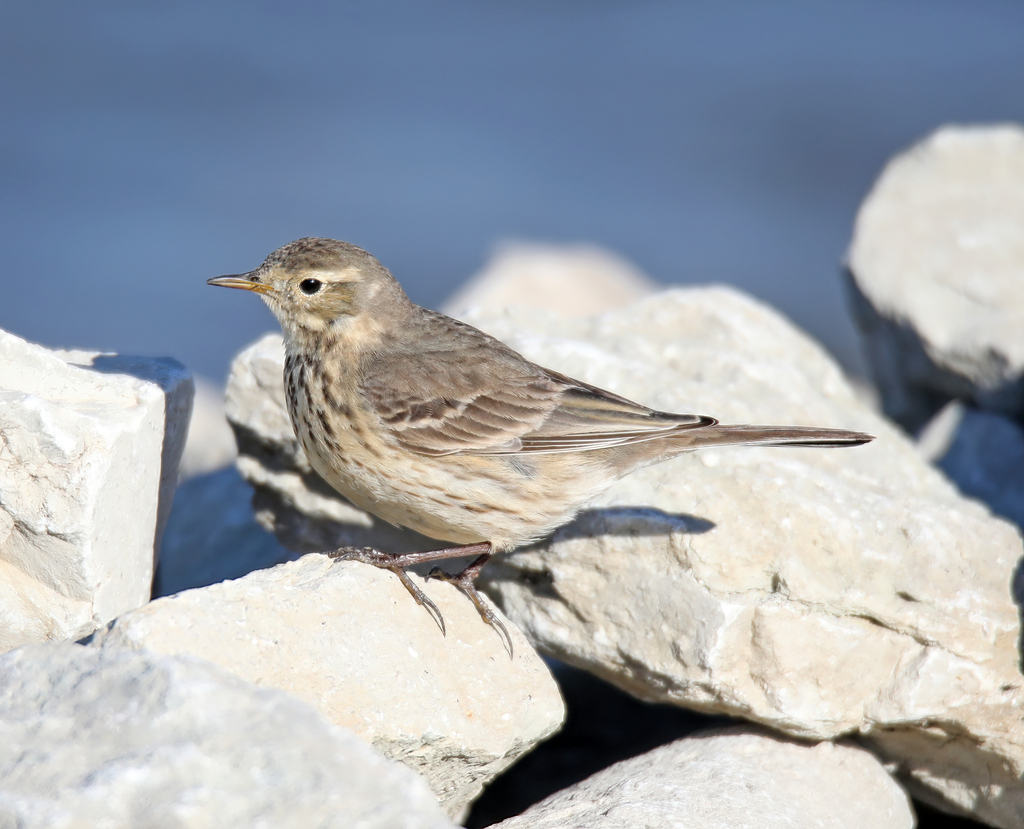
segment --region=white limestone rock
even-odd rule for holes
[[[872,755],[857,747],[826,742],[808,745],[773,737],[758,730],[736,728],[685,738],[610,767],[542,801],[520,815],[495,824],[494,829],[728,829],[743,827],[770,829],[911,829],[917,824],[908,797]]]
[[[842,450],[738,447],[697,452],[627,476],[573,523],[538,545],[496,558],[482,574],[492,596],[539,649],[606,679],[636,696],[754,720],[801,738],[822,739],[857,734],[895,765],[916,795],[937,806],[1006,827],[1024,824],[1024,693],[1018,665],[1019,617],[1009,589],[1013,572],[1024,551],[1017,530],[960,494],[895,427],[858,402],[838,368],[819,346],[765,307],[730,289],[675,289],[594,319],[573,319],[524,309],[470,315],[473,322],[544,365],[660,409],[713,415],[728,423],[803,424],[858,429],[879,436],[868,446]],[[284,409],[279,339],[260,342],[264,372],[237,372],[230,382],[258,387],[248,433],[258,435],[261,420],[279,427],[251,442],[262,454],[242,471],[286,495],[289,510],[308,509],[304,533],[353,508],[305,473]],[[391,550],[371,519],[355,511],[352,522],[365,521],[361,542]]]
[[[53,352],[0,331],[0,652],[26,643],[83,636],[120,613],[149,600],[158,543],[171,506],[192,401],[192,383],[188,371],[175,361],[78,352]]]
[[[495,631],[483,623],[472,604],[451,585],[433,580],[422,585],[447,620],[447,637],[391,573],[358,563],[333,563],[324,555],[312,555],[238,579],[160,599],[122,616],[92,638],[94,647],[143,648],[163,653],[199,655],[256,684],[286,689],[319,709],[331,722],[351,729],[389,757],[402,761],[425,776],[449,815],[460,815],[489,780],[558,728],[564,717],[563,703],[551,674],[517,629],[509,625],[516,655],[511,661]]]
[[[66,642],[24,647],[0,657],[0,825],[32,829],[44,827],[130,829],[141,827],[244,829],[257,826],[353,829],[452,829],[424,782],[409,770],[383,758],[350,732],[331,725],[316,711],[288,693],[252,685],[203,660],[108,648],[95,650]]]
[[[962,398],[981,408],[1024,421],[1024,129],[1016,124],[979,127],[945,127],[890,162],[859,211],[848,257],[852,304],[865,337],[868,356],[887,414],[915,432],[950,398]]]
[[[519,242],[509,242],[500,246],[481,271],[472,277],[442,308],[445,313],[460,317],[469,309],[496,309],[511,306],[521,306],[561,313],[567,316],[587,316],[623,307],[657,291],[657,285],[634,266],[612,252],[593,245],[560,245]]]
[[[859,403],[835,364],[819,347],[770,310],[728,289],[669,291],[616,313],[584,321],[517,312],[481,315],[472,321],[544,365],[658,408],[715,415],[726,423],[810,424],[858,429],[879,436],[874,443],[852,449],[750,448],[706,449],[636,473],[620,481],[588,512],[543,543],[497,558],[483,573],[490,593],[540,650],[597,674],[636,696],[754,720],[795,736],[819,740],[857,733],[887,760],[896,763],[915,794],[942,808],[967,812],[1000,827],[1024,822],[1024,686],[1018,667],[1019,616],[1010,592],[1011,575],[1024,550],[1016,529],[966,498],[923,460],[902,433]]]

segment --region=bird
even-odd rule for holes
[[[636,470],[702,447],[733,445],[848,447],[868,443],[874,436],[842,429],[794,426],[722,425],[712,416],[661,412],[532,362],[497,339],[464,322],[414,304],[387,268],[365,250],[344,241],[309,236],[276,249],[253,271],[209,279],[207,284],[257,292],[280,322],[285,345],[284,383],[288,413],[298,440],[312,466],[341,496],[379,518],[449,545],[436,550],[399,554],[349,546],[329,553],[333,558],[360,561],[393,571],[444,632],[442,613],[406,572],[411,565],[474,554],[474,560],[454,576],[435,567],[428,575],[451,582],[472,601],[484,620],[496,630],[511,658],[512,644],[505,626],[475,588],[476,577],[492,556],[544,538],[564,524],[615,481]]]

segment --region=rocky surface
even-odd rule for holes
[[[501,829],[655,829],[704,829],[708,827],[757,827],[761,829],[911,829],[917,824],[907,796],[871,754],[854,746],[826,743],[807,745],[782,739],[752,729],[733,729],[683,739],[610,767],[530,808],[523,814],[495,825]]]
[[[1017,613],[1008,585],[1023,548],[1016,529],[962,496],[887,422],[858,402],[836,366],[814,343],[763,306],[727,289],[673,290],[601,318],[573,320],[531,311],[494,312],[472,320],[540,363],[662,409],[713,414],[725,422],[798,423],[862,429],[879,437],[867,447],[842,450],[741,447],[698,452],[626,477],[579,519],[541,544],[500,557],[485,570],[485,582],[503,609],[541,650],[593,672],[642,698],[750,719],[802,738],[821,739],[856,734],[898,769],[917,795],[945,809],[968,812],[999,826],[1016,826],[1024,814],[1024,735]],[[278,526],[301,527],[307,544],[325,543],[327,526],[356,528],[363,542],[386,547],[395,530],[376,536],[374,523],[319,484],[301,464],[274,378],[280,376],[280,341],[267,337],[238,362],[228,389],[255,389],[262,370],[262,397],[235,426],[257,449],[240,457],[242,473],[279,499],[271,511]],[[291,515],[311,505],[300,520]]]
[[[256,684],[286,689],[318,708],[333,723],[346,726],[386,755],[422,772],[450,815],[460,815],[489,780],[558,728],[565,714],[562,702],[550,673],[519,631],[509,624],[515,655],[511,661],[495,631],[483,623],[472,604],[450,584],[432,580],[423,585],[446,619],[446,637],[391,573],[358,563],[333,563],[324,555],[312,555],[236,580],[167,597],[122,616],[91,639],[94,646],[104,648],[144,648],[162,653],[199,655]]]
[[[563,729],[540,745],[490,784],[474,804],[465,824],[468,829],[484,829],[504,819],[517,815],[555,793],[574,785],[620,761],[638,756],[673,741],[715,728],[719,729],[737,724],[728,718],[703,714],[672,705],[643,702],[589,673],[553,659],[547,660],[565,701],[567,716]]]
[[[1018,420],[1024,420],[1024,129],[1017,124],[988,127],[946,127],[890,162],[859,211],[848,259],[853,308],[864,335],[868,356],[887,413],[911,431],[916,431],[946,402],[954,397]]]
[[[811,423],[857,428],[879,436],[868,446],[844,450],[737,448],[700,452],[631,475],[613,487],[597,506],[547,542],[503,557],[486,571],[493,597],[540,649],[596,673],[639,696],[751,719],[799,737],[822,739],[855,733],[894,764],[918,796],[949,809],[969,811],[998,826],[1016,826],[1024,816],[1023,688],[1018,667],[1018,614],[1008,586],[1023,549],[1017,530],[959,494],[896,430],[857,402],[835,366],[814,344],[767,309],[729,291],[713,289],[669,292],[613,315],[577,322],[511,313],[483,318],[481,325],[544,364],[660,408],[711,413],[725,422]]]
[[[149,598],[158,544],[170,509],[191,406],[192,384],[188,371],[177,362],[82,352],[53,352],[0,331],[0,652],[25,643],[82,636],[125,610],[141,605]]]
[[[409,770],[382,757],[347,730],[330,725],[322,715],[290,694],[250,684],[203,660],[112,648],[94,649],[66,642],[23,647],[0,658],[0,826],[37,827],[174,827],[337,827],[341,829],[452,829],[425,783]]]
[[[443,312],[459,317],[469,309],[498,308],[521,306],[561,313],[567,316],[588,316],[622,307],[657,291],[657,285],[636,267],[611,251],[592,245],[548,245],[511,241],[500,246],[481,271],[470,279],[442,308]]]
[[[79,636],[118,616],[81,646],[49,642],[0,655],[0,826],[453,826],[434,802],[461,819],[484,785],[502,775],[468,818],[478,828],[556,792],[503,827],[588,826],[913,826],[906,795],[887,771],[927,803],[1001,827],[1024,826],[1024,699],[1017,597],[1024,597],[1024,380],[1024,128],[944,129],[890,164],[861,211],[848,261],[851,290],[887,411],[919,436],[916,444],[864,406],[816,344],[759,304],[725,288],[669,291],[624,308],[654,289],[633,267],[598,249],[518,246],[505,249],[446,307],[548,366],[659,408],[712,414],[727,422],[797,423],[858,428],[879,435],[875,443],[854,450],[710,449],[627,477],[553,538],[493,561],[482,580],[511,621],[515,659],[451,584],[424,584],[448,621],[446,638],[390,573],[299,552],[367,544],[396,552],[438,545],[355,510],[317,477],[298,448],[284,407],[281,338],[268,335],[237,358],[222,409],[216,389],[200,383],[184,460],[178,466],[191,397],[189,374],[175,363],[41,349],[0,332],[0,650],[40,639]],[[559,667],[575,712],[567,732],[506,774],[506,768],[557,728],[564,711],[557,689],[531,643],[577,668]],[[804,740],[849,738],[853,743],[800,743],[750,727],[663,743],[724,717],[751,720]],[[143,607],[164,522],[167,528],[153,602]],[[382,759],[342,725],[427,779]],[[240,446],[237,469],[222,467],[233,455],[225,410]],[[595,689],[614,682],[618,705]],[[174,480],[184,480],[168,520]]]

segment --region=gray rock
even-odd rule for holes
[[[324,555],[310,555],[239,579],[159,599],[122,616],[92,638],[94,647],[133,648],[203,657],[250,681],[287,690],[318,708],[332,723],[346,726],[387,755],[422,773],[450,815],[460,815],[487,782],[561,725],[565,708],[550,672],[519,631],[509,624],[516,658],[510,660],[494,630],[483,623],[473,605],[450,584],[432,580],[422,585],[447,620],[446,637],[392,574],[361,563],[333,563]]]
[[[613,766],[545,800],[520,815],[495,825],[495,829],[676,829],[744,829],[911,829],[917,824],[907,796],[871,754],[853,746],[825,742],[814,745],[801,744],[749,729],[731,729],[683,739]]]
[[[879,437],[866,447],[844,450],[737,448],[700,452],[633,474],[615,485],[595,507],[545,543],[501,557],[485,570],[492,596],[541,650],[597,674],[639,697],[750,719],[802,738],[820,739],[855,734],[897,767],[916,795],[943,809],[970,813],[997,826],[1018,826],[1024,814],[1024,730],[1020,716],[1024,701],[1018,663],[1019,620],[1008,585],[1023,548],[1016,529],[960,495],[895,428],[858,403],[833,362],[817,346],[767,309],[728,290],[671,291],[614,314],[583,322],[510,312],[476,321],[540,363],[663,409],[714,414],[726,422],[806,423],[862,429]]]
[[[125,610],[148,601],[159,544],[170,509],[192,401],[192,382],[187,370],[175,361],[80,352],[53,352],[0,331],[0,652],[25,643],[83,636]]]
[[[294,557],[273,535],[256,522],[253,509],[253,490],[233,466],[214,472],[195,476],[179,485],[164,536],[153,591],[154,598],[243,576],[255,570],[272,566]]]
[[[1024,421],[1024,129],[1016,125],[985,127],[946,127],[890,162],[859,211],[847,262],[854,313],[865,335],[867,354],[887,413],[913,433],[950,399],[970,400],[976,407]]]
[[[730,718],[706,715],[676,706],[643,702],[589,673],[553,659],[546,659],[557,681],[567,709],[566,721],[560,732],[537,747],[485,788],[480,798],[474,803],[465,825],[478,829],[522,813],[545,798],[572,786],[618,762],[638,756],[673,741],[713,729],[736,725]]]
[[[616,484],[587,513],[543,543],[497,558],[483,573],[492,596],[538,648],[643,698],[754,720],[800,738],[823,739],[856,734],[899,770],[916,795],[941,808],[972,814],[999,827],[1024,823],[1024,692],[1018,667],[1019,618],[1008,585],[1024,549],[1016,529],[962,496],[940,473],[928,466],[902,432],[859,403],[837,367],[816,344],[768,309],[730,289],[669,290],[620,311],[585,320],[521,310],[477,315],[473,322],[544,365],[661,409],[712,414],[724,422],[824,425],[864,430],[879,437],[872,445],[846,450],[735,447],[694,453],[629,476]],[[308,481],[286,418],[280,384],[280,340],[266,339],[249,351],[252,371],[241,357],[229,386],[264,387],[254,410],[280,431],[266,433],[244,474],[278,493],[311,524],[352,507]],[[366,543],[375,543],[373,522],[355,512],[352,522],[363,521]]]
[[[1019,424],[999,415],[974,409],[958,401],[947,404],[919,435],[918,444],[927,459],[938,465],[965,495],[982,501],[995,513],[1024,528],[1024,431]]]
[[[256,687],[203,660],[137,651],[86,648],[66,642],[24,647],[0,657],[0,825],[7,827],[102,827],[130,829],[212,827],[337,827],[341,829],[452,829],[424,782],[407,769],[383,758],[347,730],[330,725],[316,710],[281,690]]]

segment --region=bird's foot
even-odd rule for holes
[[[513,650],[512,641],[506,627],[490,605],[485,600],[474,584],[486,561],[490,559],[492,555],[489,551],[481,555],[465,568],[457,574],[450,574],[435,566],[428,574],[428,578],[435,578],[452,584],[472,601],[483,620],[497,632],[510,658],[513,659]]]
[[[491,543],[484,542],[439,550],[398,554],[386,553],[371,547],[346,547],[327,553],[330,558],[341,561],[356,561],[394,572],[417,603],[426,609],[441,630],[443,636],[447,634],[443,616],[437,606],[413,580],[408,571],[409,566],[472,554],[480,554],[468,567],[455,576],[436,576],[440,569],[435,567],[428,576],[450,581],[471,599],[484,619],[499,631],[511,657],[511,640],[501,622],[490,608],[486,606],[473,584],[477,575],[485,562],[491,557]],[[466,585],[460,582],[465,577]]]
[[[440,629],[444,637],[446,634],[446,628],[443,616],[437,606],[413,580],[407,569],[413,562],[404,562],[402,554],[391,554],[367,547],[360,548],[344,547],[326,554],[331,558],[338,561],[356,561],[391,571],[396,575],[417,603],[426,609]]]

